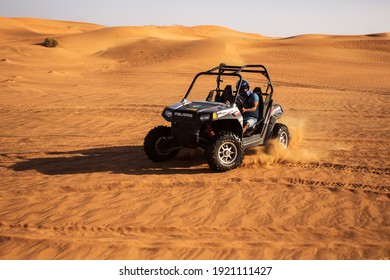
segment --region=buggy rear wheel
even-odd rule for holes
[[[281,145],[283,149],[285,149],[289,146],[291,139],[291,137],[287,126],[283,124],[279,123],[276,123],[273,129],[271,138],[273,139],[277,139],[278,141]]]

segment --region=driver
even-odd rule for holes
[[[249,83],[245,80],[242,80],[241,86],[238,90],[239,82],[240,81],[237,82],[236,87],[239,93],[238,99],[239,99],[243,106],[244,107],[240,110],[243,116],[244,122],[243,133],[245,133],[248,128],[251,128],[257,123],[259,115],[258,109],[259,101],[259,97],[257,94],[250,91],[250,87]]]

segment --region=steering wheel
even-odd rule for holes
[[[242,100],[238,97],[236,100],[236,105],[242,114],[243,107],[244,109],[244,104]]]

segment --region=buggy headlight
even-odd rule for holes
[[[208,121],[210,119],[211,115],[209,114],[204,114],[200,116],[200,120],[203,121]]]
[[[165,119],[170,121],[172,119],[173,111],[172,109],[165,109],[164,113],[163,114]]]
[[[173,110],[169,109],[167,109],[164,111],[164,115],[167,119],[171,119],[173,114]]]

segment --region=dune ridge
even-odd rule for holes
[[[87,23],[25,18],[0,18],[0,179],[0,259],[390,259],[390,131],[388,126],[390,113],[390,46],[389,33],[342,36],[309,34],[285,38],[274,38],[240,32],[217,26],[176,26],[108,27]],[[180,101],[197,71],[210,69],[222,62],[232,64],[262,63],[268,67],[275,89],[274,102],[282,104],[285,114],[281,120],[290,128],[293,143],[287,151],[280,151],[277,146],[258,147],[247,151],[241,168],[222,174],[210,172],[201,151],[182,150],[176,160],[162,164],[150,162],[143,153],[143,139],[151,128],[165,123],[160,114],[165,105]],[[40,45],[46,37],[56,37],[59,47],[49,49]]]

